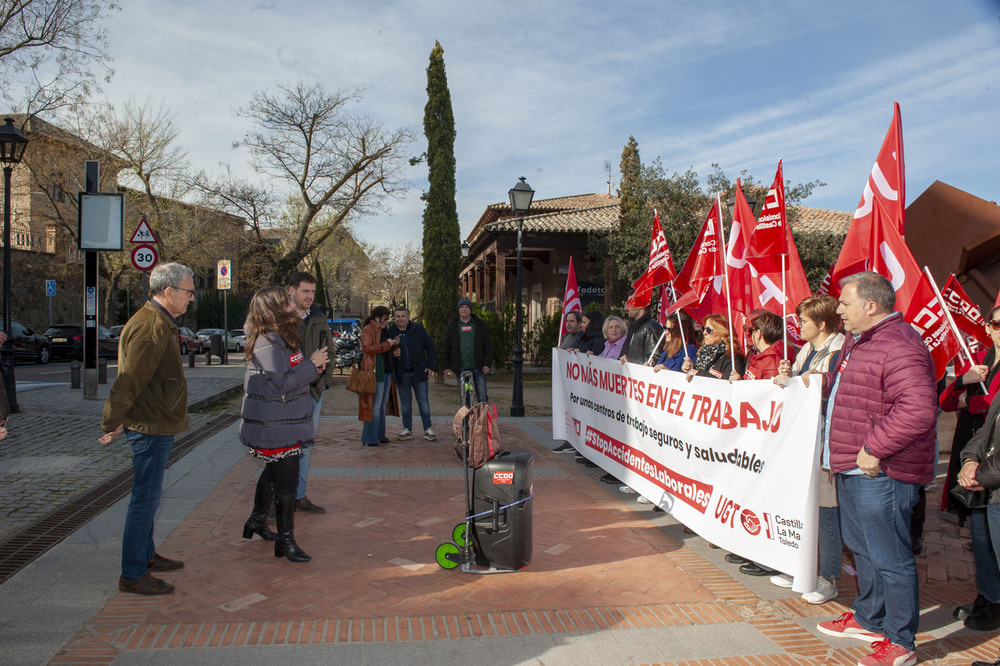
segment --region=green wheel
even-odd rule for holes
[[[452,569],[457,567],[460,562],[460,549],[453,542],[445,542],[438,546],[435,553],[437,563],[444,569]]]
[[[459,523],[453,530],[452,534],[454,542],[460,547],[468,547],[471,543],[467,535],[467,523]]]

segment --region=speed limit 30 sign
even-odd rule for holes
[[[150,245],[138,245],[133,251],[131,255],[131,260],[136,269],[144,271],[152,268],[157,264],[158,256],[154,247]]]

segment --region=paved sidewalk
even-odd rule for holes
[[[818,635],[815,625],[848,609],[856,589],[849,575],[841,577],[841,597],[823,606],[810,606],[788,591],[740,574],[701,538],[685,534],[675,520],[598,481],[600,471],[575,464],[572,456],[554,453],[549,419],[501,419],[506,448],[528,450],[535,456],[534,557],[525,571],[482,577],[437,567],[433,552],[464,516],[462,470],[449,444],[450,416],[436,416],[437,443],[417,439],[370,448],[360,446],[360,424],[351,416],[323,416],[312,465],[309,497],[329,510],[325,515],[296,515],[298,541],[314,559],[304,566],[273,558],[271,543],[239,538],[260,466],[238,445],[235,424],[209,437],[168,469],[156,534],[164,554],[186,560],[185,570],[163,576],[178,586],[175,595],[149,599],[117,592],[121,531],[127,499],[119,501],[0,586],[0,643],[3,663],[240,664],[252,663],[435,664],[852,664],[867,651],[864,643]],[[19,393],[25,413],[14,417],[11,437],[0,446],[0,470],[8,481],[3,506],[9,522],[20,520],[19,511],[42,513],[82,490],[63,490],[81,475],[95,483],[129,463],[96,444],[100,406],[61,386]],[[922,615],[918,652],[922,663],[955,664],[996,657],[1000,642],[993,634],[971,633],[950,617],[953,607],[975,597],[968,532],[935,512],[941,489],[930,492],[924,554],[919,557]],[[241,382],[242,367],[200,366],[188,372],[192,400],[212,399]],[[344,413],[352,396],[333,390],[325,405]]]

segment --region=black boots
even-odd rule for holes
[[[269,529],[266,517],[274,491],[274,484],[258,480],[255,492],[253,511],[244,525],[242,538],[251,539],[253,534],[257,534],[266,541],[275,541],[279,535]]]
[[[294,509],[295,499],[294,495],[283,495],[276,498],[276,517],[278,537],[275,543],[274,553],[276,558],[284,556],[293,562],[307,562],[312,559],[299,548],[294,539]]]
[[[965,618],[964,623],[965,627],[977,631],[994,631],[1000,628],[1000,603],[993,603],[984,599],[983,603],[980,607],[975,609]]]

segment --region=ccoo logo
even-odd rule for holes
[[[514,473],[511,471],[493,471],[493,485],[510,485],[513,483]]]

